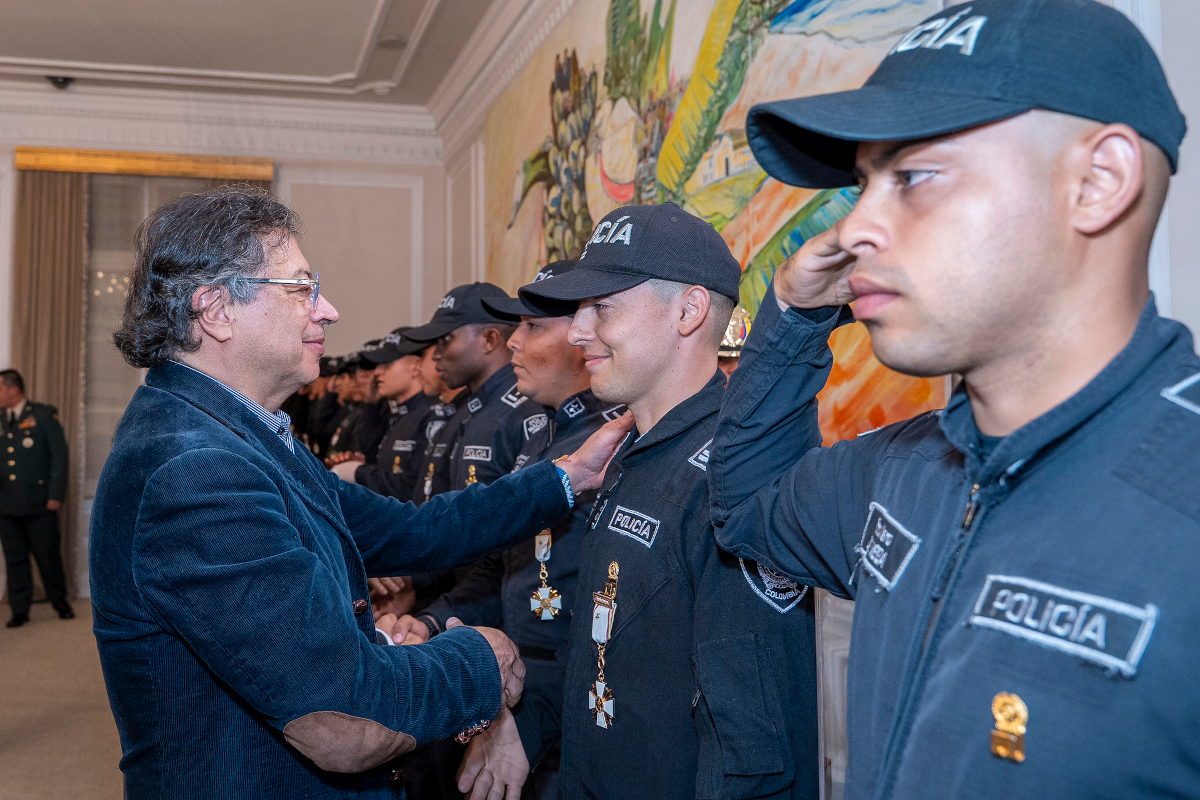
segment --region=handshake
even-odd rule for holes
[[[475,627],[492,648],[501,675],[503,698],[500,713],[488,728],[473,736],[458,771],[458,788],[472,800],[517,800],[530,769],[510,708],[520,700],[526,671],[516,646],[501,630],[485,627]],[[413,607],[415,594],[409,577],[369,579],[376,627],[398,645],[422,644],[429,639],[429,631],[425,623],[407,614]],[[452,617],[447,622],[447,629],[464,625],[459,619]]]

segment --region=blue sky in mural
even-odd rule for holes
[[[823,32],[837,38],[839,34],[853,28],[854,38],[869,38],[894,31],[897,12],[926,9],[930,15],[940,9],[938,4],[925,0],[795,0],[773,18],[770,30],[771,34],[808,34]],[[877,26],[884,29],[879,31],[871,30]]]

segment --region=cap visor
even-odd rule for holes
[[[380,365],[390,363],[401,356],[392,346],[367,353],[363,353],[361,358],[373,364]]]
[[[539,281],[521,288],[518,293],[521,300],[543,311],[546,316],[560,316],[572,314],[580,301],[584,299],[604,296],[628,289],[650,280],[652,276],[586,268],[581,267],[551,279]]]
[[[445,335],[468,323],[459,321],[448,321],[444,320],[440,322],[432,322],[425,325],[412,328],[404,333],[405,338],[418,343],[433,343]]]
[[[502,319],[512,322],[519,322],[522,316],[544,317],[550,316],[539,309],[533,308],[518,298],[495,298],[481,300],[482,305],[490,313]]]
[[[941,135],[1012,117],[1030,110],[1033,106],[968,95],[904,90],[881,86],[868,86],[855,90],[755,105],[749,112],[746,128],[748,140],[756,160],[769,175],[784,183],[811,188],[837,188],[856,184],[854,169],[859,141],[903,141]]]

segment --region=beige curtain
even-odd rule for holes
[[[12,364],[24,376],[28,398],[57,406],[69,447],[70,466],[67,496],[60,517],[63,540],[63,557],[70,595],[76,596],[74,582],[76,554],[80,551],[74,527],[81,472],[79,466],[86,281],[88,175],[81,173],[18,170],[15,229]]]

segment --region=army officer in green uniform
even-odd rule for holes
[[[74,618],[73,611],[67,600],[64,568],[61,556],[57,513],[65,496],[67,481],[67,443],[55,407],[26,400],[22,376],[15,370],[0,371],[0,438],[4,451],[4,468],[0,472],[0,539],[6,563],[8,593],[12,616],[6,627],[18,627],[27,622],[33,590],[29,558],[31,552],[37,562],[48,597],[62,619]]]

